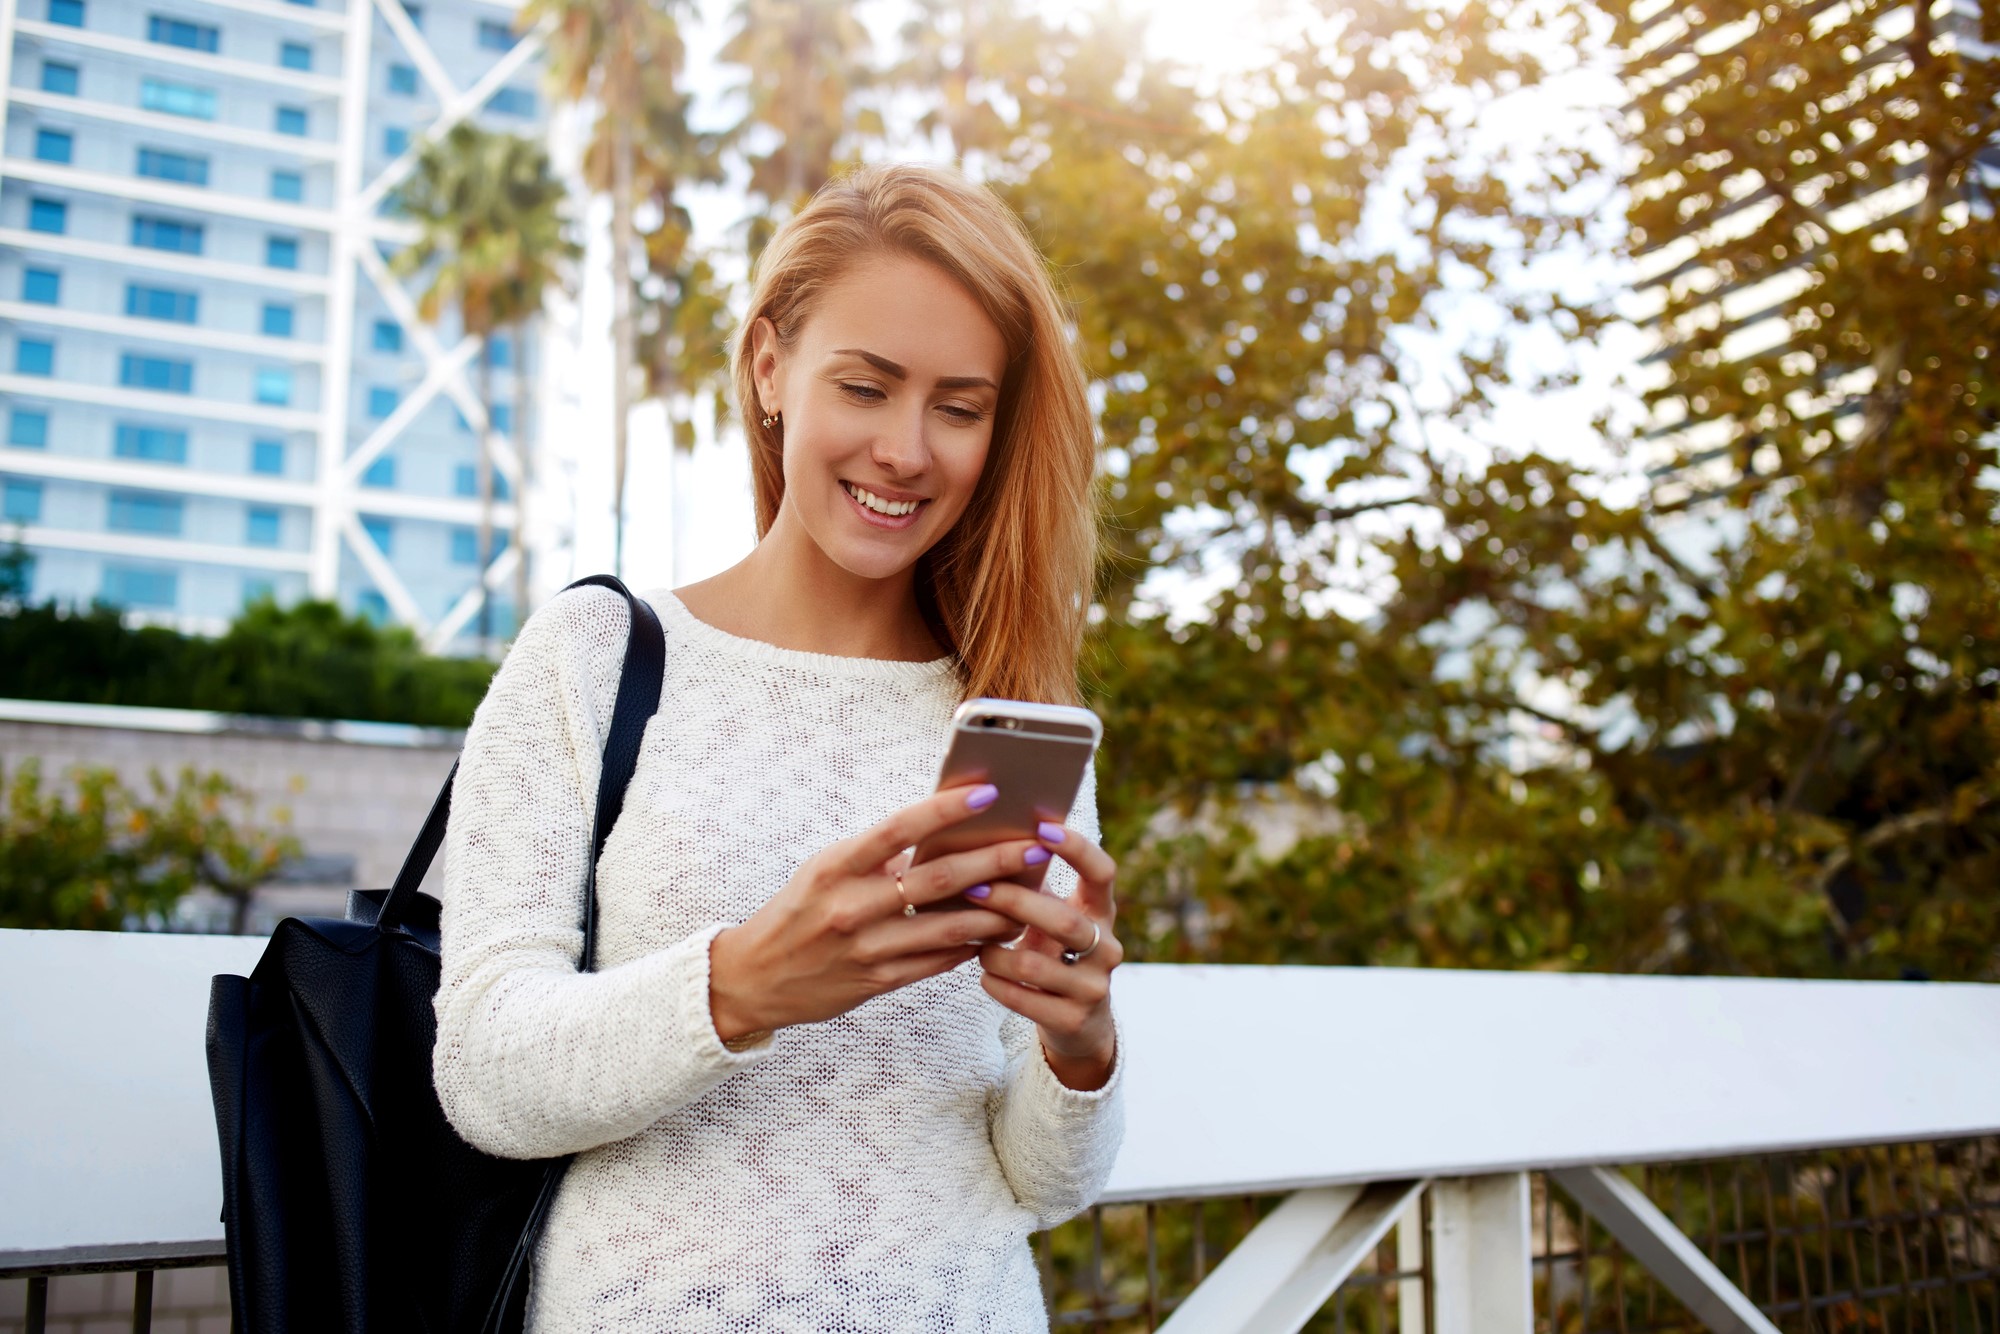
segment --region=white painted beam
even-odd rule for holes
[[[63,235],[0,227],[0,246],[103,262],[149,271],[311,295],[324,295],[329,287],[325,275],[241,264],[152,249],[86,240]]]
[[[325,351],[319,344],[309,341],[230,333],[201,326],[115,315],[105,315],[59,306],[0,299],[0,319],[114,336],[124,340],[162,343],[182,349],[197,348],[240,353],[276,361],[316,363],[324,361]]]
[[[304,571],[309,563],[306,553],[278,548],[235,546],[187,541],[179,539],[30,526],[18,531],[25,546],[164,561],[182,565],[203,563],[245,568],[293,571]]]
[[[333,97],[340,92],[340,81],[283,67],[196,52],[171,45],[114,36],[86,29],[24,20],[16,24],[18,31],[53,44],[96,50],[121,55],[142,63],[164,63],[198,70],[218,79],[240,79],[286,87],[310,96]]]
[[[1283,1202],[1241,1241],[1161,1326],[1160,1334],[1241,1334],[1253,1327],[1248,1323],[1264,1300],[1298,1271],[1321,1246],[1363,1195],[1364,1186],[1350,1185],[1299,1191]]]
[[[1436,1334],[1533,1334],[1532,1263],[1528,1177],[1525,1172],[1440,1180],[1431,1185],[1432,1290]]]
[[[234,404],[195,396],[152,392],[81,383],[54,378],[0,374],[0,391],[62,401],[79,402],[165,415],[224,421],[289,431],[309,431],[316,425],[317,414],[305,411]]]
[[[1778,1334],[1777,1328],[1639,1188],[1614,1170],[1597,1167],[1552,1170],[1550,1177],[1609,1232],[1639,1264],[1662,1283],[1712,1334]]]
[[[144,178],[92,171],[11,157],[0,163],[0,174],[74,190],[194,212],[240,218],[293,229],[327,232],[333,230],[336,219],[329,210],[274,202],[262,197],[222,192],[203,187],[163,184]]]
[[[16,87],[8,94],[14,102],[79,118],[123,124],[157,133],[305,158],[330,162],[336,157],[336,147],[328,142],[245,129],[187,116],[177,116],[67,95],[45,93],[32,88]]]

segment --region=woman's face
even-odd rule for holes
[[[1007,356],[1002,333],[966,291],[940,268],[919,259],[886,254],[861,262],[825,293],[790,347],[781,347],[768,319],[753,328],[754,371],[763,414],[781,410],[785,491],[776,525],[795,521],[834,564],[859,577],[878,579],[900,575],[951,529],[970,502],[986,460]]]

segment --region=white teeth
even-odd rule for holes
[[[843,483],[849,494],[865,507],[887,516],[899,516],[911,513],[917,509],[921,502],[917,501],[894,502],[882,498],[854,484]]]

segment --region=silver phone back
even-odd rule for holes
[[[913,860],[921,862],[1014,839],[1034,838],[1037,822],[1066,823],[1095,747],[1096,720],[1083,710],[1036,708],[1032,717],[999,701],[977,701],[960,710],[938,782],[939,790],[992,782],[999,794],[990,808],[919,843]],[[1040,887],[1047,865],[1022,870],[1013,879],[1030,887]]]

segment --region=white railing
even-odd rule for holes
[[[1127,1138],[1105,1198],[1110,1204],[1291,1192],[1176,1308],[1164,1327],[1178,1334],[1297,1330],[1423,1200],[1431,1334],[1529,1334],[1534,1270],[1529,1173],[1544,1173],[1712,1331],[1773,1331],[1776,1327],[1615,1165],[1971,1137],[2000,1130],[2000,987],[1921,983],[1842,983],[1401,970],[1129,965],[1117,977],[1129,1103]],[[136,1270],[221,1253],[219,1178],[202,1047],[209,976],[251,969],[264,941],[244,938],[0,931],[0,1248],[0,1276],[115,1265]]]

